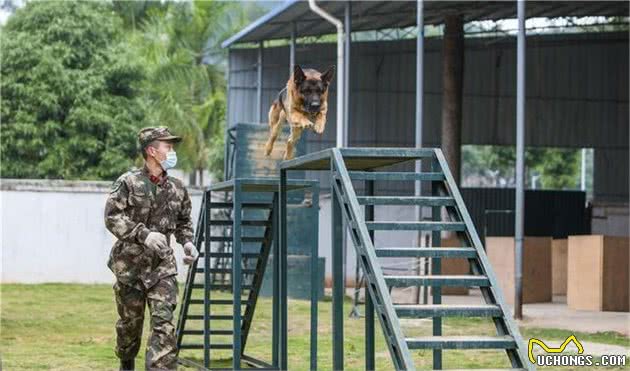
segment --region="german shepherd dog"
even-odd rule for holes
[[[328,87],[334,75],[335,67],[331,65],[323,74],[313,69],[303,69],[299,66],[295,65],[293,73],[284,89],[280,91],[277,98],[272,104],[268,114],[270,129],[269,137],[265,147],[265,156],[270,155],[284,121],[288,122],[291,130],[284,156],[285,160],[292,159],[294,155],[294,149],[304,129],[310,129],[319,134],[323,134],[326,122]]]

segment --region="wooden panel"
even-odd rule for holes
[[[570,309],[602,311],[602,278],[603,256],[603,236],[597,235],[589,235],[587,236],[569,236],[568,241],[568,248],[567,259],[568,263],[567,280],[567,303]]]
[[[603,279],[602,308],[606,311],[629,311],[629,278],[630,253],[629,238],[625,237],[615,237],[605,236],[603,240]]]
[[[567,247],[568,243],[567,239],[554,239],[552,242],[552,295],[567,295]]]
[[[523,251],[523,278],[522,285],[523,303],[550,302],[552,298],[551,255],[551,245],[552,239],[548,237],[525,237]],[[507,303],[513,304],[515,295],[514,262],[514,250],[515,246],[513,237],[487,237],[486,242],[486,250],[498,279]]]
[[[445,275],[469,275],[469,264],[467,259],[461,258],[450,258],[441,260],[441,272]],[[447,286],[442,288],[442,295],[468,295],[469,291],[468,287],[451,287]],[[441,245],[446,248],[451,247],[461,247],[458,238],[445,238],[441,240]]]

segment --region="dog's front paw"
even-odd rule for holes
[[[322,134],[324,131],[324,125],[314,125],[313,130],[318,134]]]
[[[313,122],[307,121],[306,122],[302,122],[299,126],[300,128],[305,129],[314,129],[315,125]]]

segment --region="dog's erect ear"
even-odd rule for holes
[[[293,78],[296,85],[300,85],[306,78],[306,77],[303,71],[299,65],[295,65],[294,67]]]
[[[326,86],[328,86],[334,75],[335,70],[335,66],[333,65],[331,65],[326,71],[322,73],[320,77]]]

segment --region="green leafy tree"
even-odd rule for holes
[[[576,189],[579,185],[580,151],[572,149],[546,148],[527,148],[525,152],[525,159],[526,171],[525,182],[527,187],[532,187],[531,176],[535,174],[539,176],[539,182],[537,188],[554,189]],[[462,153],[463,162],[462,167],[464,177],[472,176],[478,178],[486,179],[485,184],[513,186],[515,181],[515,167],[516,157],[515,146],[464,146]]]
[[[112,10],[111,4],[96,2],[74,2],[29,2],[11,16],[2,30],[1,111],[1,127],[2,177],[23,178],[112,179],[128,169],[137,153],[136,134],[138,129],[146,124],[146,108],[139,96],[139,87],[144,77],[144,69],[118,34],[120,20]]]
[[[181,169],[200,175],[192,178],[192,183],[203,184],[203,170],[208,170],[221,178],[223,163],[226,97],[225,99],[226,84],[225,80],[226,52],[220,46],[221,42],[242,27],[246,20],[239,4],[219,1],[195,1],[191,2],[169,2],[166,10],[150,14],[143,20],[138,32],[131,32],[129,39],[142,57],[148,70],[148,78],[144,88],[153,121],[170,127],[185,138],[178,148]]]

